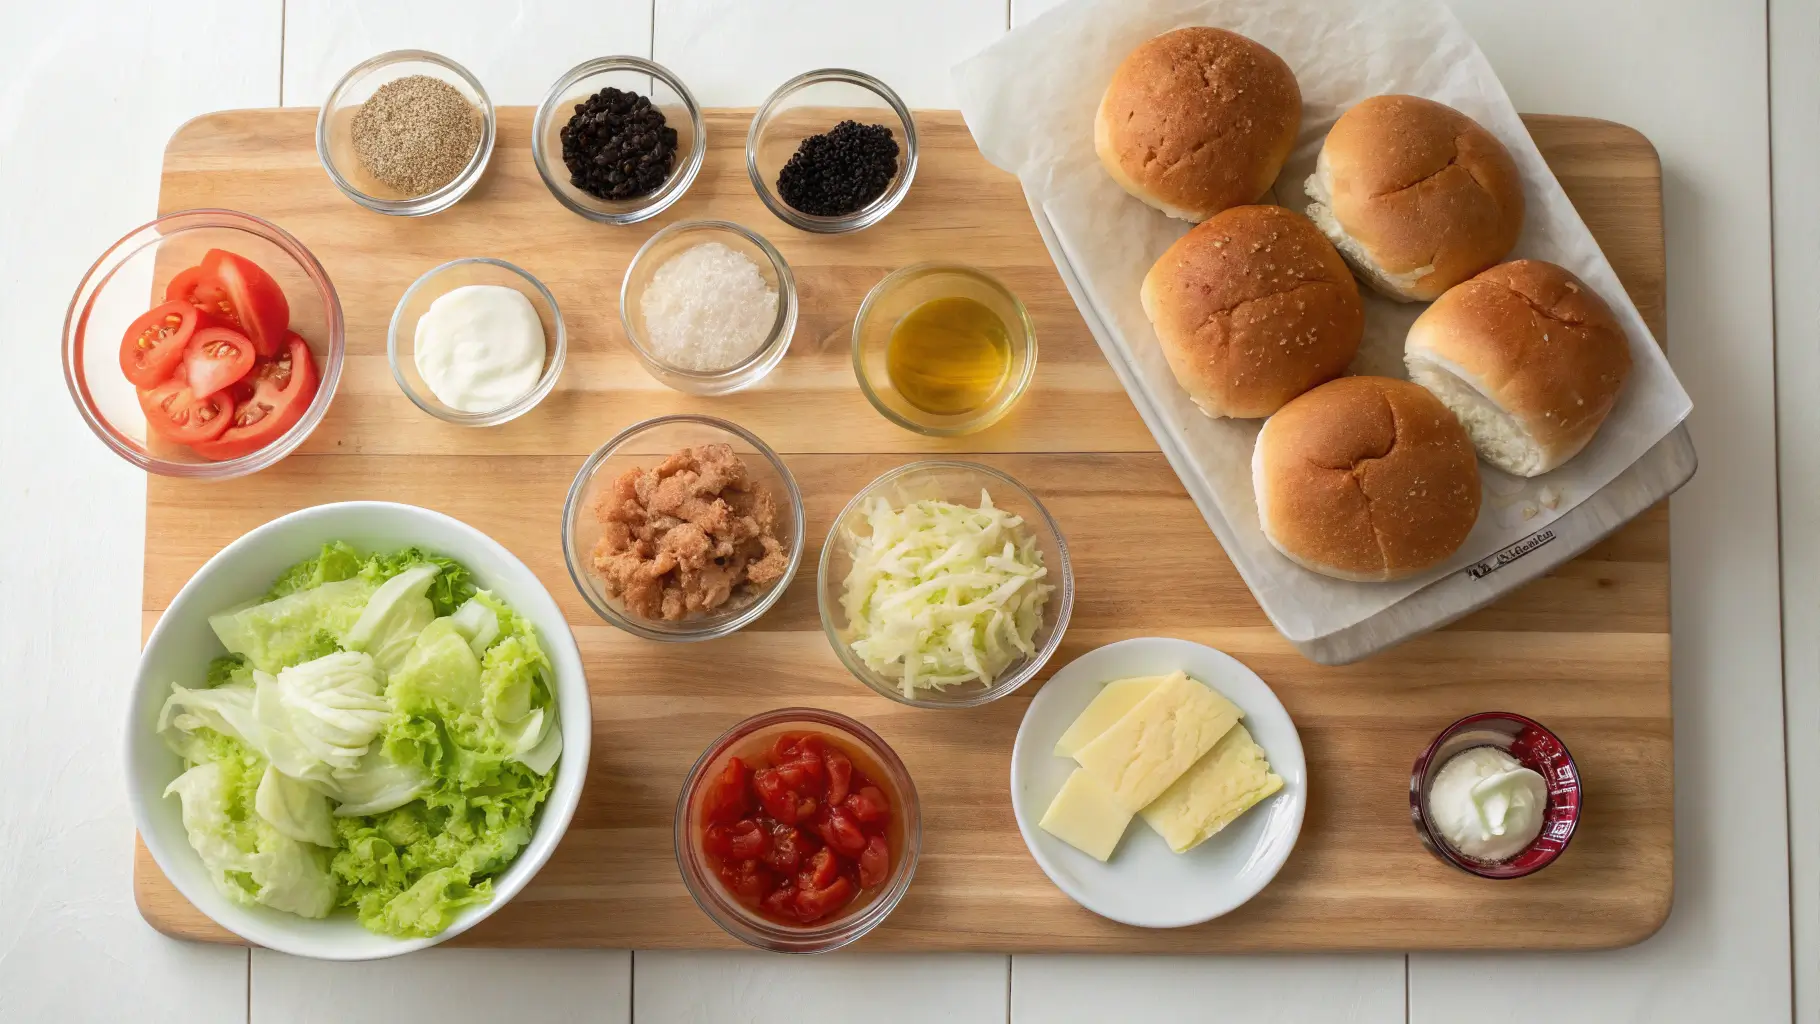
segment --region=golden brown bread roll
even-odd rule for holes
[[[1482,458],[1496,467],[1526,478],[1546,473],[1572,458],[1591,440],[1613,407],[1631,366],[1630,347],[1621,325],[1603,300],[1565,268],[1544,261],[1518,260],[1496,266],[1442,294],[1412,325],[1406,337],[1405,362],[1413,381],[1430,390],[1459,417]]]
[[[1455,416],[1429,392],[1412,383],[1387,377],[1346,377],[1318,387],[1287,404],[1262,427],[1253,455],[1252,475],[1261,526],[1268,540],[1290,559],[1317,573],[1355,581],[1390,581],[1423,572],[1453,555],[1472,530],[1482,501],[1478,465],[1469,439]]]
[[[1173,217],[1199,223],[1226,208],[1259,201],[1272,186],[1295,142],[1301,119],[1301,96],[1293,72],[1273,51],[1243,36],[1217,28],[1188,27],[1160,35],[1137,47],[1116,69],[1095,118],[1095,148],[1109,175],[1134,196]]]
[[[1342,373],[1353,358],[1363,334],[1363,309],[1357,286],[1335,249],[1305,217],[1277,206],[1241,206],[1223,212],[1195,228],[1164,252],[1146,276],[1139,295],[1173,373],[1195,403],[1210,417],[1256,418],[1270,415],[1295,396]]]
[[[1514,160],[1499,140],[1463,113],[1445,105],[1415,96],[1387,95],[1363,100],[1340,117],[1329,133],[1305,189],[1316,202],[1307,211],[1357,271],[1376,290],[1394,299],[1427,301],[1503,259],[1519,238],[1525,210],[1522,184]]]

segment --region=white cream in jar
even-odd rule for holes
[[[1430,784],[1427,803],[1430,826],[1455,850],[1468,858],[1485,862],[1505,861],[1523,851],[1541,831],[1547,800],[1547,785],[1540,774],[1523,766],[1507,752],[1492,746],[1477,746],[1454,755],[1441,768]]]
[[[541,378],[546,356],[546,338],[537,312],[528,298],[516,289],[497,285],[469,285],[453,289],[435,299],[417,322],[413,345],[416,370],[435,397],[447,406],[465,413],[488,413],[504,408],[530,392]]]

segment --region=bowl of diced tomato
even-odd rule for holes
[[[66,316],[63,344],[65,380],[84,420],[108,447],[141,469],[165,475],[203,479],[230,479],[268,467],[301,445],[325,414],[342,371],[344,322],[336,292],[318,261],[296,238],[275,225],[246,213],[203,209],[169,214],[134,230],[104,252],[79,284]]]
[[[900,902],[910,886],[920,850],[920,810],[913,782],[899,757],[874,731],[848,716],[816,709],[790,708],[763,713],[739,723],[710,744],[688,776],[678,802],[674,828],[676,855],[684,883],[700,908],[730,935],[758,948],[779,952],[818,953],[850,944],[880,924]]]

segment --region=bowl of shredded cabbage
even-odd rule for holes
[[[860,681],[893,700],[919,707],[973,707],[1009,694],[1034,676],[1058,647],[1071,614],[1075,586],[1066,544],[1053,518],[1034,494],[1008,475],[982,464],[925,460],[886,473],[857,494],[836,519],[818,565],[818,600],[823,628],[840,660]]]
[[[384,502],[348,502],[303,509],[253,530],[212,557],[178,593],[145,644],[125,736],[130,798],[138,830],[159,868],[191,903],[217,923],[255,944],[297,955],[346,961],[392,956],[439,943],[472,927],[517,894],[548,859],[573,815],[587,770],[591,729],[590,701],[579,652],[560,610],[536,576],[504,547],[468,525],[427,509]]]

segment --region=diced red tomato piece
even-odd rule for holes
[[[884,837],[875,835],[869,838],[865,849],[860,855],[858,863],[858,880],[861,887],[871,887],[883,884],[889,875],[890,863],[889,846]]]
[[[704,816],[708,823],[729,824],[746,816],[750,809],[750,803],[747,791],[748,771],[741,759],[734,757],[708,785],[702,804]]]
[[[762,768],[753,773],[752,780],[753,788],[766,813],[783,824],[795,824],[799,821],[797,797],[786,785],[775,768]]]
[[[853,769],[852,761],[845,753],[837,749],[828,748],[821,752],[828,780],[827,799],[830,805],[840,805],[846,798],[849,791]]]
[[[755,821],[746,818],[729,828],[728,843],[730,850],[730,856],[743,860],[754,860],[763,858],[768,851],[770,843],[768,833]]]
[[[774,886],[774,878],[760,862],[755,860],[727,861],[720,869],[720,877],[727,888],[744,900],[755,903],[761,900]]]
[[[780,873],[787,874],[795,872],[803,861],[809,856],[805,835],[796,827],[774,822],[770,831],[768,848],[762,857],[767,866]]]
[[[865,786],[858,791],[849,795],[842,806],[858,821],[866,823],[875,823],[889,821],[890,803],[881,790],[874,786]]]
[[[824,889],[798,889],[795,900],[798,916],[805,923],[811,923],[828,916],[843,907],[852,900],[855,890],[853,884],[846,877],[839,877]]]
[[[847,857],[858,857],[864,850],[867,844],[867,838],[860,827],[858,821],[843,808],[832,809],[825,817],[817,819],[816,828],[818,833],[834,850]]]
[[[704,833],[703,840],[704,850],[714,856],[723,859],[733,857],[731,830],[726,824],[716,823],[708,827]]]
[[[831,849],[824,847],[811,857],[807,866],[798,878],[799,887],[816,889],[823,888],[832,883],[839,873],[839,859]]]
[[[795,901],[796,891],[795,880],[786,877],[778,886],[760,900],[760,907],[777,917],[794,920],[797,916]]]

